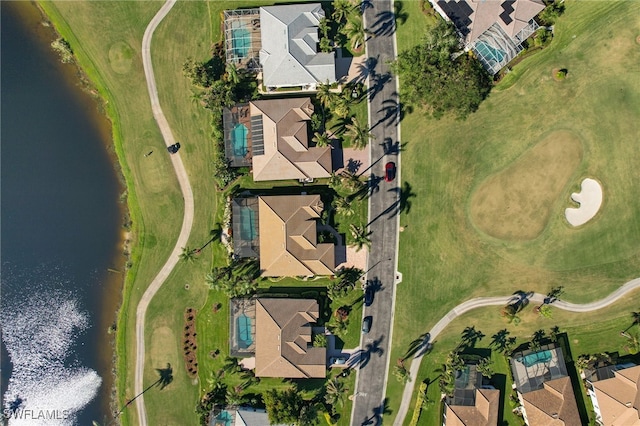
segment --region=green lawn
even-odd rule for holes
[[[635,39],[640,32],[640,23],[634,18],[640,10],[639,4],[630,2],[585,2],[566,1],[566,14],[556,23],[554,40],[548,48],[522,61],[493,91],[477,112],[463,122],[446,117],[439,121],[427,119],[416,107],[402,122],[402,142],[407,144],[403,157],[402,180],[412,186],[411,210],[400,218],[406,228],[400,239],[399,267],[404,279],[398,287],[392,360],[399,358],[413,339],[426,332],[452,307],[471,297],[510,294],[518,290],[546,293],[554,286],[564,285],[567,293],[562,297],[575,303],[599,299],[630,279],[637,277],[640,260],[640,202],[633,184],[640,162],[634,145],[640,130],[636,117],[640,115],[640,81],[633,70],[640,57]],[[470,215],[472,195],[487,179],[505,169],[549,134],[561,129],[577,135],[582,145],[582,159],[552,206],[547,224],[539,236],[531,240],[509,241],[491,237],[476,227]],[[604,184],[604,204],[595,219],[581,228],[571,228],[564,218],[564,208],[570,207],[569,195],[579,189],[581,179],[590,175]],[[409,19],[398,28],[398,46],[401,51],[418,42],[421,33],[434,19],[421,14],[418,2],[402,2]],[[572,328],[568,336],[581,342],[573,352],[592,351],[607,341],[572,336],[581,330]],[[400,401],[401,386],[391,379],[387,391],[393,419]],[[592,315],[586,315],[592,335],[605,336],[609,317],[603,315],[594,326]],[[565,68],[570,71],[564,82],[553,81],[553,68]],[[498,315],[491,315],[486,329],[501,327]],[[472,312],[474,324],[482,313]]]

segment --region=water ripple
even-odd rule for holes
[[[2,339],[6,346],[12,365],[12,372],[4,398],[4,414],[11,426],[28,425],[74,425],[77,421],[76,415],[96,396],[102,380],[95,370],[81,366],[73,354],[73,346],[78,337],[89,326],[88,315],[78,306],[78,299],[68,292],[47,287],[33,289],[29,282],[17,292],[10,273],[8,278],[4,270],[2,280],[3,294],[0,315],[2,326]]]

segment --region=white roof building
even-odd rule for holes
[[[332,83],[336,81],[335,64],[335,53],[324,53],[318,51],[318,23],[324,16],[324,11],[319,3],[282,5],[260,8],[261,49],[259,54],[262,70],[263,84],[269,89],[299,86],[307,90],[315,90],[316,84],[328,82]]]

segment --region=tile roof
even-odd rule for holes
[[[497,425],[498,419],[500,391],[495,389],[475,389],[475,404],[470,406],[456,405],[446,405],[446,419],[445,426],[493,426]]]
[[[595,392],[603,421],[605,425],[620,426],[636,426],[640,425],[640,366],[633,367],[614,371],[614,377],[609,379],[596,381],[592,383],[593,388]]]
[[[308,378],[324,378],[326,374],[326,349],[312,346],[312,332],[311,323],[315,323],[319,317],[319,306],[316,300],[298,299],[278,299],[258,298],[256,302],[256,365],[255,374],[259,377]]]
[[[258,198],[259,206],[260,264],[263,276],[295,276],[328,275],[333,274],[335,266],[335,248],[333,244],[317,243],[317,221],[323,209],[323,204],[319,195],[291,195],[289,196],[262,196]]]
[[[331,147],[309,147],[308,132],[308,123],[313,113],[313,107],[310,98],[290,98],[286,99],[274,99],[255,101],[250,103],[252,122],[262,122],[262,129],[252,129],[253,132],[262,134],[264,150],[261,155],[254,152],[252,160],[254,181],[261,181],[295,179],[318,178],[329,177],[332,169],[331,152]]]
[[[440,0],[436,3],[443,10],[465,37],[465,42],[469,43],[474,41],[484,32],[496,22],[511,39],[526,26],[528,22],[544,9],[544,4],[542,0]]]
[[[561,378],[545,382],[541,389],[535,390],[522,394],[527,418],[530,425],[543,426],[547,425],[551,426],[558,425],[577,426],[581,424],[581,420],[571,382],[570,377],[566,376]]]
[[[260,7],[261,39],[260,61],[263,71],[263,81],[266,87],[282,87],[301,86],[328,81],[332,83],[336,81],[335,70],[335,58],[334,53],[317,52],[318,36],[318,23],[324,16],[324,11],[319,3],[283,5],[264,7]]]

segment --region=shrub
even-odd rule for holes
[[[51,43],[51,48],[59,54],[61,62],[64,63],[69,63],[73,62],[73,52],[68,42],[64,38],[60,37]]]
[[[416,426],[420,416],[422,409],[426,403],[426,397],[427,383],[423,382],[420,385],[416,402],[414,409],[413,415],[410,424],[412,426]]]

